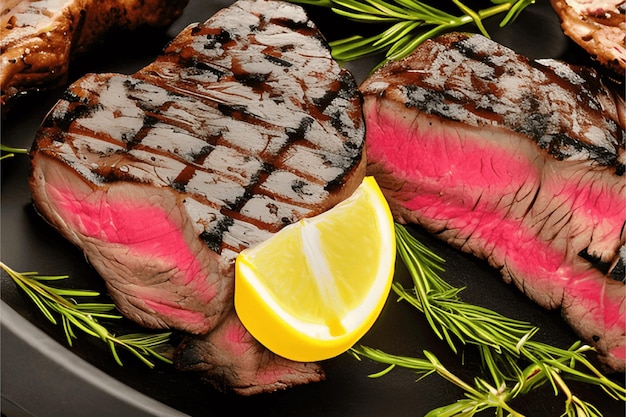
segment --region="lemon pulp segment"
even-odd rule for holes
[[[371,327],[383,308],[390,289],[395,263],[395,240],[393,221],[387,203],[373,177],[366,177],[354,194],[323,214],[302,220],[286,227],[265,242],[241,252],[236,261],[235,308],[243,324],[254,337],[276,354],[297,361],[313,361],[327,359],[346,351]]]

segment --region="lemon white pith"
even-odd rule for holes
[[[366,177],[354,194],[330,210],[318,216],[302,220],[285,228],[265,242],[241,252],[236,261],[235,306],[239,318],[250,333],[270,350],[279,355],[297,361],[315,361],[333,357],[347,350],[367,332],[379,315],[387,298],[393,277],[395,258],[395,239],[393,221],[389,208],[373,177]]]

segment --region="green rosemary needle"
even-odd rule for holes
[[[155,366],[150,357],[160,360],[166,363],[171,363],[170,359],[158,352],[169,340],[171,332],[152,334],[136,333],[116,336],[100,323],[99,319],[121,319],[121,315],[114,313],[115,305],[110,303],[78,303],[74,298],[81,297],[92,297],[99,296],[98,292],[87,290],[55,288],[45,283],[69,278],[67,275],[59,276],[45,276],[32,272],[16,272],[1,261],[0,267],[32,301],[49,321],[56,325],[60,322],[65,334],[68,345],[72,346],[73,340],[77,338],[76,329],[100,339],[107,344],[115,361],[121,366],[124,366],[117,352],[118,346],[133,354],[150,368]]]
[[[0,152],[4,153],[6,153],[0,156],[0,161],[4,159],[9,158],[15,156],[15,154],[25,154],[28,152],[27,149],[21,148],[16,148],[7,146],[0,144]]]
[[[443,260],[412,236],[403,225],[396,224],[396,231],[398,254],[408,268],[414,284],[413,289],[406,289],[396,282],[391,288],[399,297],[423,313],[436,335],[447,343],[454,353],[458,353],[458,345],[474,345],[481,356],[484,372],[483,378],[476,378],[472,386],[452,374],[439,363],[432,353],[424,352],[426,359],[410,358],[392,355],[365,347],[354,347],[351,352],[358,357],[362,356],[391,366],[374,376],[382,376],[396,366],[412,369],[425,376],[431,373],[436,373],[465,390],[467,398],[434,411],[428,416],[470,416],[489,408],[495,408],[498,416],[505,412],[513,416],[521,416],[508,405],[510,400],[525,394],[546,383],[551,385],[556,395],[563,394],[565,398],[565,416],[590,417],[602,416],[595,407],[576,396],[565,380],[577,381],[598,386],[613,399],[626,401],[626,388],[603,375],[583,354],[593,349],[579,342],[574,343],[568,350],[531,340],[538,329],[525,322],[509,318],[491,310],[464,302],[458,297],[463,288],[455,288],[443,280],[438,274],[443,271]]]
[[[368,24],[384,24],[389,26],[377,35],[366,37],[357,35],[330,42],[333,57],[340,61],[350,61],[370,55],[384,53],[385,57],[379,66],[389,61],[400,59],[410,54],[423,42],[440,34],[456,30],[467,25],[474,25],[483,36],[490,37],[483,23],[485,19],[500,15],[504,15],[500,23],[501,27],[511,24],[524,9],[535,2],[535,0],[491,0],[493,6],[476,11],[459,0],[450,0],[452,5],[459,9],[461,15],[455,15],[439,9],[422,1],[414,0],[289,0],[295,3],[302,3],[329,8],[336,14],[357,22]]]

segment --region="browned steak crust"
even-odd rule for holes
[[[143,26],[164,27],[173,22],[182,12],[189,0],[108,0],[102,1],[90,0],[40,1],[28,0],[16,1],[12,0],[3,4],[0,16],[0,87],[1,91],[0,104],[5,115],[14,100],[27,93],[63,86],[67,82],[68,68],[71,60],[75,55],[88,49],[102,38],[104,34],[113,29],[122,29],[133,30]]]

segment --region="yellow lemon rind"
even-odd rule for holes
[[[372,291],[377,291],[375,303],[370,300],[371,308],[368,314],[363,315],[362,320],[344,333],[332,336],[321,332],[301,330],[317,326],[311,324],[303,323],[285,313],[280,306],[263,288],[248,277],[255,277],[253,267],[245,256],[238,256],[236,260],[235,288],[234,301],[236,311],[240,319],[251,335],[268,349],[278,355],[294,361],[313,362],[332,358],[348,350],[372,327],[382,311],[388,297],[394,273],[396,245],[393,230],[393,218],[380,189],[372,177],[366,177],[363,181],[368,184],[365,191],[376,195],[367,197],[382,203],[377,206],[378,214],[377,218],[381,223],[381,228],[391,230],[382,246],[387,248],[387,256],[383,256],[377,271],[388,271],[382,291],[380,286]],[[320,215],[325,216],[328,212]]]

